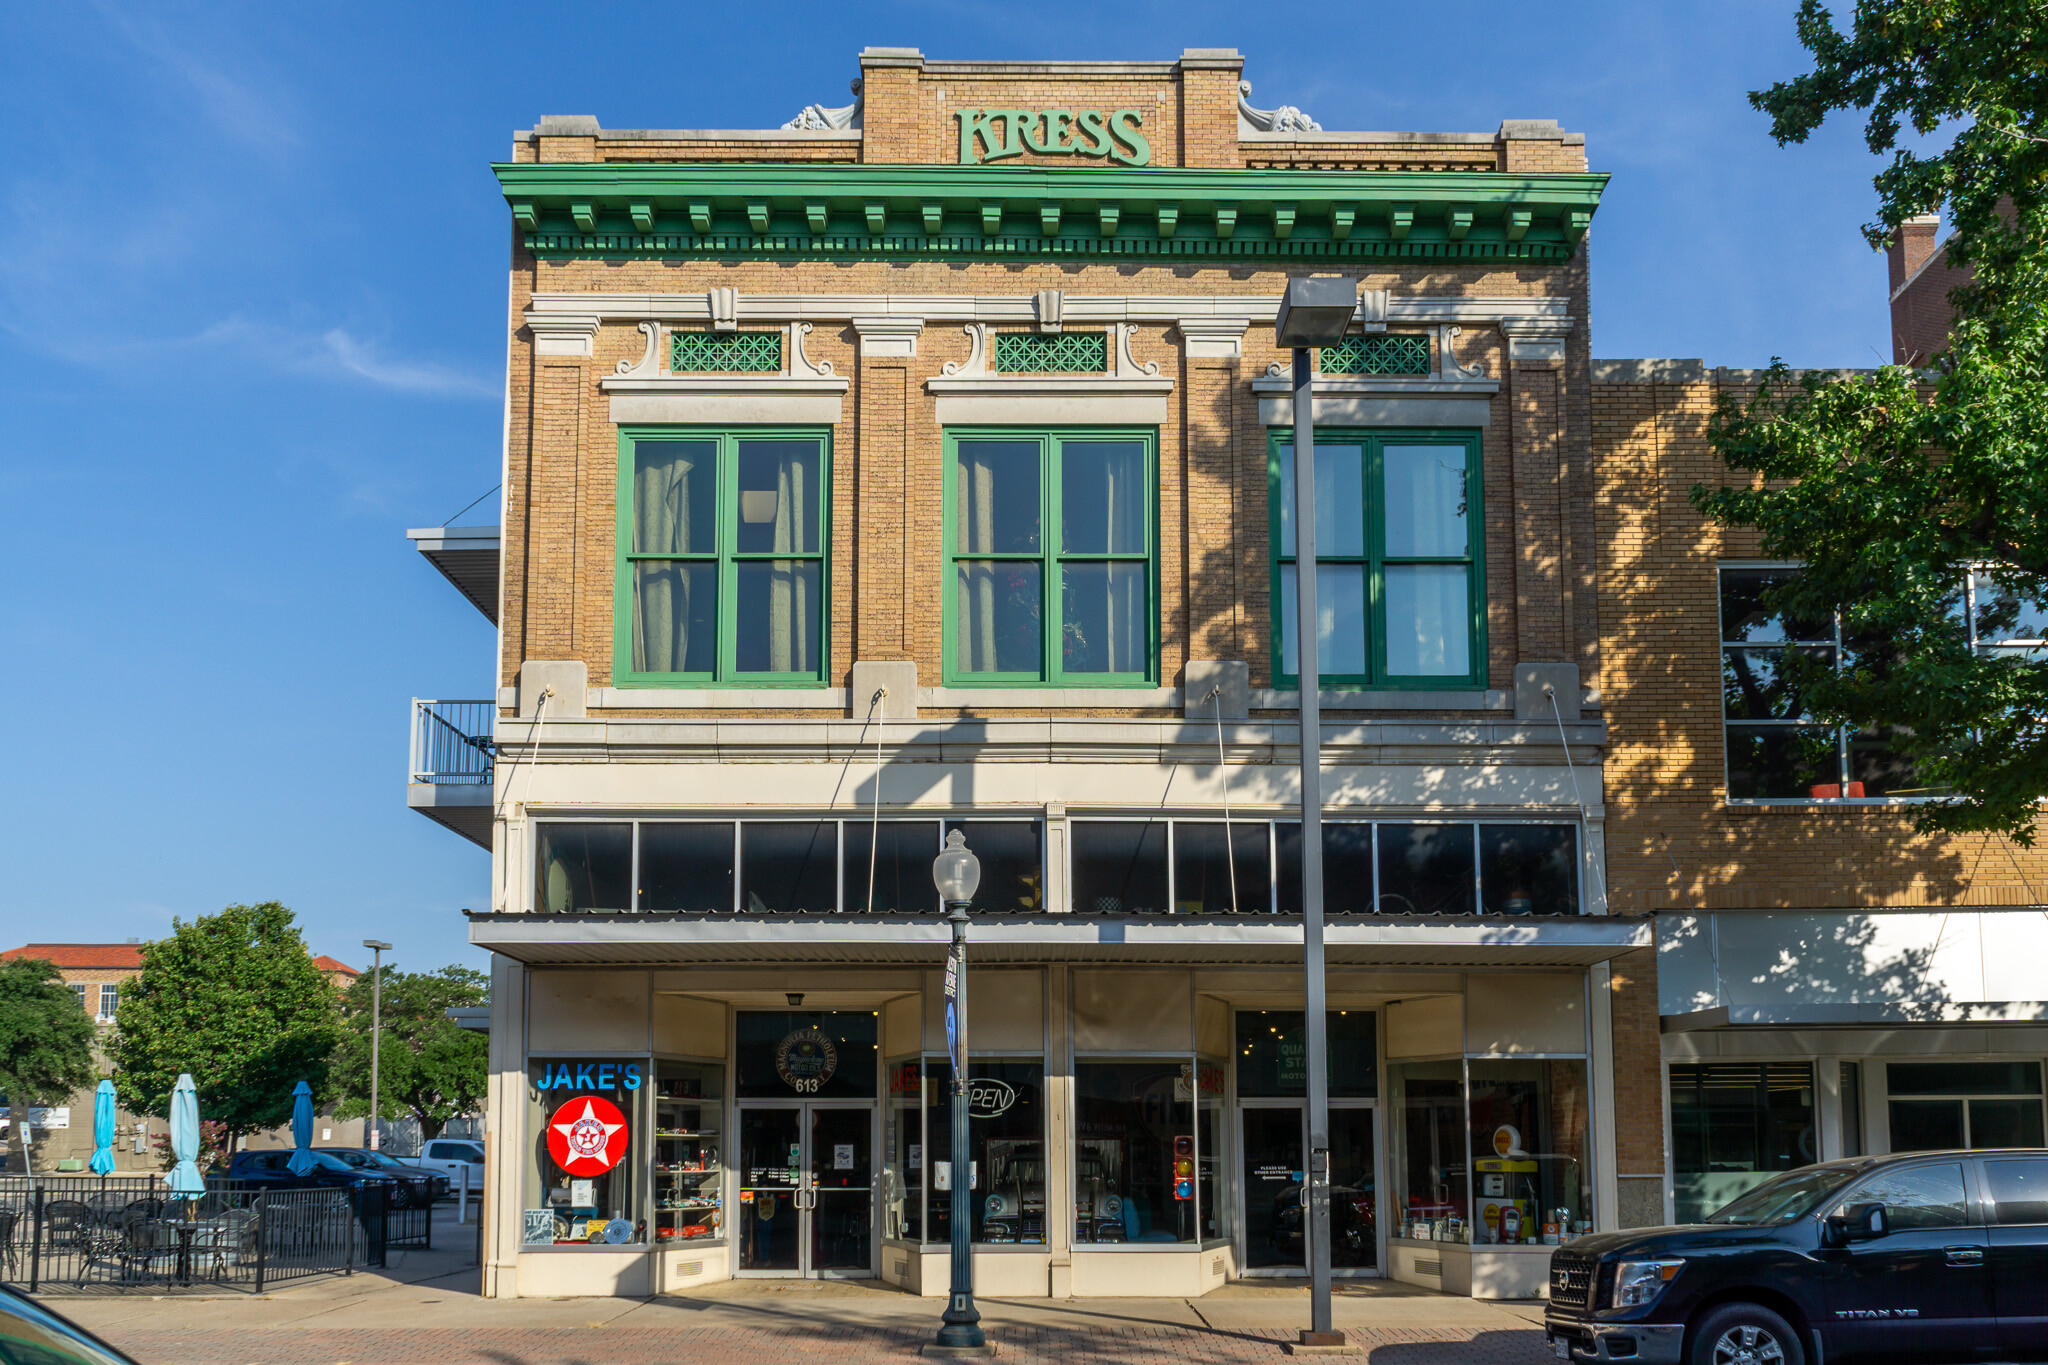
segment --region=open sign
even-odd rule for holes
[[[970,1118],[993,1118],[1005,1113],[1016,1103],[1017,1093],[1014,1087],[1003,1081],[983,1078],[970,1080],[968,1086],[968,1107]]]

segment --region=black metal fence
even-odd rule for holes
[[[292,1188],[212,1182],[200,1196],[175,1196],[156,1175],[67,1179],[0,1178],[0,1281],[33,1292],[261,1292],[301,1279],[386,1264],[390,1248],[431,1247],[431,1208],[397,1208],[386,1189]]]

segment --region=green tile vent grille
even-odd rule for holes
[[[1341,344],[1320,348],[1320,372],[1329,375],[1397,376],[1427,376],[1430,372],[1430,345],[1427,335],[1378,333],[1347,336]]]
[[[782,364],[782,335],[780,331],[705,332],[676,330],[670,333],[670,371],[676,372],[779,372]]]
[[[994,335],[994,369],[1000,373],[1106,373],[1108,368],[1107,335],[1104,331],[1048,334],[1030,333],[998,333]]]

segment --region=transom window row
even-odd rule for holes
[[[939,913],[930,867],[948,831],[961,830],[983,866],[975,909],[1027,913],[1046,909],[1044,828],[1036,821],[989,819],[891,819],[878,822],[856,819],[723,821],[623,820],[542,821],[537,825],[535,907],[546,913]],[[1331,820],[1324,823],[1325,909],[1332,914],[1568,914],[1580,911],[1577,829],[1567,823]],[[1299,822],[1237,819],[1221,820],[1169,818],[1076,818],[1067,824],[1072,909],[1097,914],[1298,914],[1301,906]]]

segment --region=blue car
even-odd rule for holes
[[[391,1193],[395,1202],[404,1189],[402,1183],[377,1168],[359,1168],[329,1153],[317,1151],[310,1152],[314,1165],[305,1175],[294,1174],[288,1164],[294,1153],[290,1149],[247,1151],[235,1153],[224,1178],[237,1184],[266,1185],[281,1188],[331,1187],[356,1190],[383,1189]]]

